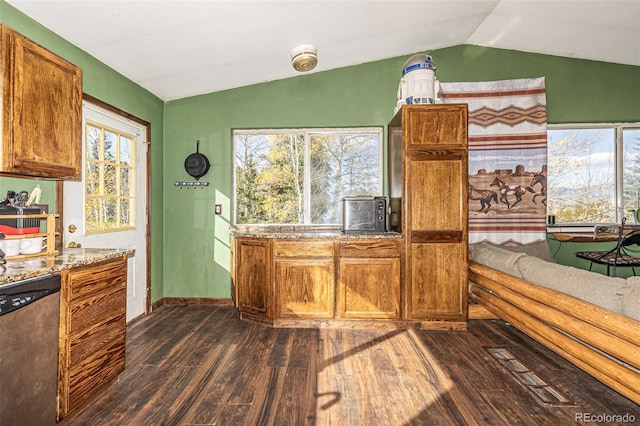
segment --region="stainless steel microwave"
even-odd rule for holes
[[[368,232],[373,233],[386,232],[387,228],[387,201],[386,197],[380,196],[350,196],[342,198],[342,210],[343,214],[342,229],[343,232]]]

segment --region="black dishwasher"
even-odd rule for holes
[[[46,275],[35,278],[0,285],[0,426],[17,425],[54,425],[56,421],[56,408],[60,291],[60,275]]]

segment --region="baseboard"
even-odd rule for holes
[[[152,304],[152,311],[164,305],[206,305],[229,306],[233,306],[233,300],[230,298],[189,298],[169,297],[160,299]]]
[[[470,303],[468,307],[469,311],[468,315],[469,319],[499,319],[499,317],[494,314],[481,305],[473,303],[474,304]]]

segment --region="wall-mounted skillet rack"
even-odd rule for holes
[[[189,189],[190,188],[199,188],[203,189],[205,187],[209,186],[209,182],[191,181],[176,181],[172,183],[175,187],[179,187],[180,189],[185,188]]]

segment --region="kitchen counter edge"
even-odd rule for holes
[[[7,260],[6,264],[0,266],[0,285],[45,275],[58,273],[64,270],[92,264],[125,256],[130,257],[135,254],[135,249],[120,249],[80,248],[65,248],[57,256],[40,256],[17,260]]]
[[[402,234],[394,232],[382,232],[378,233],[366,232],[343,232],[338,228],[307,226],[253,225],[234,225],[229,228],[230,234],[239,237],[275,239],[360,239],[401,238]]]

